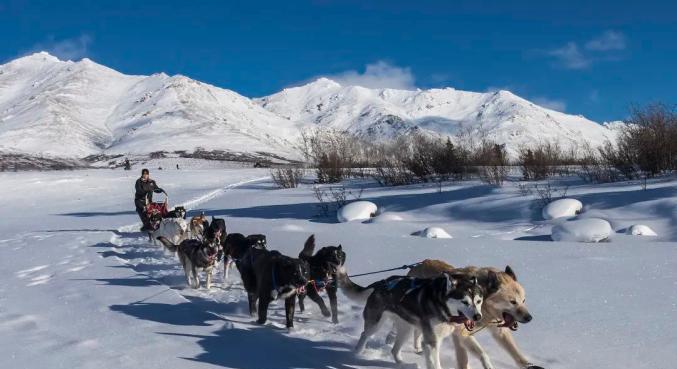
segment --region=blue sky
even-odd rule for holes
[[[536,102],[573,114],[582,114],[597,121],[623,119],[631,105],[660,101],[671,105],[677,102],[677,1],[567,1],[550,4],[546,1],[347,1],[150,1],[0,1],[0,63],[43,48],[62,58],[77,59],[87,57],[127,74],[178,73],[253,97],[266,95],[320,76],[329,76],[344,82],[379,87],[425,88],[450,86],[459,89],[478,91],[507,89]]]

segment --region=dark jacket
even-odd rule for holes
[[[141,206],[141,207],[145,206],[148,201],[148,203],[152,202],[152,196],[153,192],[162,192],[162,189],[158,187],[155,181],[151,179],[147,181],[143,181],[141,177],[136,181],[135,188],[135,203],[137,207]]]

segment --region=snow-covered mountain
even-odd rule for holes
[[[290,141],[299,131],[295,124],[262,108],[244,96],[181,76],[169,76],[162,74],[147,76],[127,76],[86,59],[77,62],[62,61],[46,53],[37,53],[0,66],[0,151],[31,153],[62,157],[80,157],[102,153],[112,154],[121,153],[142,154],[162,150],[166,151],[204,149],[251,153],[266,153],[292,158],[297,156]]]
[[[544,108],[506,91],[479,93],[445,89],[416,90],[372,89],[356,86],[343,86],[332,80],[321,78],[303,86],[285,89],[273,95],[252,100],[236,93],[178,75],[155,74],[150,76],[132,76],[123,74],[87,59],[78,62],[62,61],[44,51],[0,65],[0,151],[74,158],[97,154],[145,154],[156,151],[193,151],[198,148],[267,156],[300,157],[294,148],[299,132],[304,128],[317,126],[350,131],[378,141],[417,131],[437,135],[456,135],[461,129],[485,132],[488,137],[502,143],[514,154],[520,146],[546,141],[558,141],[564,148],[576,145],[584,139],[596,146],[614,135],[616,125],[601,125],[579,116],[569,115]]]
[[[456,90],[452,88],[421,90],[370,89],[358,86],[345,86],[326,78],[321,78],[300,87],[287,88],[278,93],[255,100],[264,108],[293,121],[351,131],[372,139],[388,138],[414,131],[426,132],[432,134],[454,136],[461,131],[474,131],[476,135],[484,134],[498,143],[506,143],[509,151],[514,154],[520,146],[543,142],[557,142],[564,148],[580,145],[584,139],[594,145],[599,145],[607,139],[615,139],[618,124],[600,125],[581,116],[569,115],[539,106],[507,91],[480,93]]]

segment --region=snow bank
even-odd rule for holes
[[[369,223],[386,223],[398,221],[402,221],[403,219],[400,215],[393,213],[383,213],[374,217],[369,220]]]
[[[548,204],[544,207],[542,211],[542,215],[544,219],[549,220],[558,218],[563,217],[571,217],[576,215],[582,211],[583,204],[579,201],[575,199],[559,199],[561,200],[556,200]]]
[[[374,216],[377,210],[377,206],[373,203],[368,201],[355,201],[344,206],[337,211],[337,217],[338,221],[343,223],[352,221],[357,220],[367,220]]]
[[[626,233],[626,234],[630,235],[649,236],[657,236],[657,233],[656,233],[649,227],[645,225],[637,224],[631,226],[627,228]]]
[[[450,239],[453,237],[449,234],[443,229],[439,227],[429,227],[422,230],[414,233],[414,235],[417,235],[424,238],[439,238]]]
[[[589,218],[587,219],[583,219],[564,222],[556,225],[552,228],[552,233],[551,237],[555,241],[588,242],[599,242],[608,239],[612,232],[611,224],[605,220],[597,218]]]

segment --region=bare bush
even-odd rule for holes
[[[486,140],[475,154],[475,161],[480,164],[479,171],[479,176],[482,181],[491,185],[502,186],[509,172],[509,164],[505,145],[500,145]]]
[[[359,200],[363,193],[363,188],[358,191],[349,190],[344,186],[330,186],[326,187],[318,186],[314,186],[313,191],[315,197],[318,201],[317,207],[318,211],[318,216],[323,217],[328,217],[333,214],[335,214],[337,210],[345,205],[350,201]]]
[[[302,168],[294,167],[295,168],[290,167],[286,168],[280,168],[272,169],[270,173],[274,183],[280,188],[295,188],[299,185],[304,174],[304,170]]]
[[[642,171],[651,176],[673,171],[677,168],[677,112],[674,107],[671,108],[661,104],[655,104],[644,107],[633,109],[625,127],[618,139],[618,151],[625,156]]]
[[[524,180],[542,180],[559,172],[559,168],[569,164],[565,155],[560,147],[557,143],[546,142],[530,147],[520,149],[518,155],[518,162],[521,168]]]
[[[301,135],[301,139],[300,148],[307,161],[315,168],[317,176],[318,183],[336,183],[351,175],[352,168],[364,167],[367,162],[368,153],[372,146],[355,135],[345,132],[326,129],[304,130]]]
[[[536,195],[539,201],[538,207],[542,208],[554,200],[566,197],[568,190],[568,186],[557,186],[553,185],[550,181],[545,182],[547,183],[541,184],[537,183],[533,185],[533,189],[532,193]]]
[[[396,160],[385,159],[375,164],[372,176],[381,186],[393,186],[406,185],[414,183],[414,176],[403,164]]]

